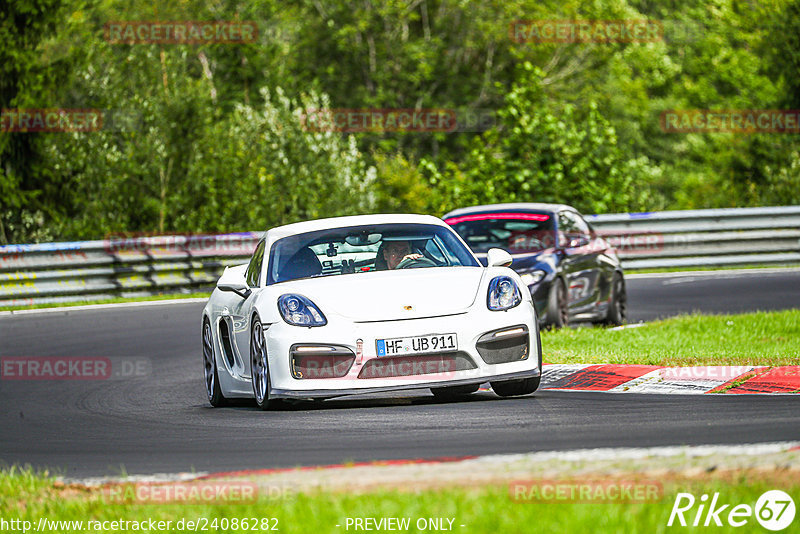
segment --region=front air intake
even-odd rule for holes
[[[290,349],[292,376],[297,379],[321,379],[340,378],[346,376],[355,361],[355,355],[348,347],[333,345],[307,345],[295,344]]]
[[[476,344],[476,349],[486,364],[493,364],[509,363],[528,359],[529,350],[529,333],[528,328],[524,325],[519,325],[512,327],[508,327],[483,334],[478,340]]]
[[[437,374],[444,378],[449,377],[453,372],[475,369],[476,366],[468,354],[461,351],[436,354],[411,356],[381,357],[367,361],[357,377],[361,379],[375,379]]]

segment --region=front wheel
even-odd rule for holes
[[[219,383],[218,371],[216,365],[213,347],[213,338],[211,326],[209,321],[206,317],[203,322],[202,340],[203,350],[204,374],[207,397],[210,404],[214,407],[219,407],[227,404],[227,400],[223,395]]]
[[[259,319],[254,316],[251,334],[250,352],[251,366],[251,378],[256,404],[261,410],[268,410],[274,408],[276,401],[270,398],[270,384],[268,358],[263,329]]]
[[[491,386],[495,393],[502,397],[508,397],[526,395],[534,392],[539,388],[541,376],[527,378],[529,379],[499,382],[491,382]]]
[[[560,278],[556,278],[553,282],[549,295],[545,319],[546,326],[553,328],[561,328],[567,326],[569,321],[569,308],[568,295],[564,281]]]
[[[626,318],[627,304],[627,298],[626,291],[623,279],[621,275],[616,273],[613,278],[610,302],[606,317],[604,322],[606,325],[619,326],[623,324]]]

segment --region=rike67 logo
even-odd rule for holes
[[[726,524],[732,527],[741,527],[747,525],[754,518],[764,528],[771,531],[781,531],[792,525],[796,512],[795,504],[792,498],[785,492],[778,490],[771,490],[762,494],[753,507],[748,504],[741,504],[733,505],[720,502],[719,493],[714,493],[709,503],[709,495],[703,494],[698,500],[692,493],[679,493],[676,498],[668,520],[667,526],[716,526],[720,527]]]

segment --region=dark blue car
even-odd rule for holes
[[[623,270],[614,248],[588,224],[578,211],[567,205],[531,203],[513,203],[478,206],[454,210],[441,217],[464,239],[484,264],[489,248],[503,248],[514,257],[512,268],[519,273],[528,287],[533,298],[539,319],[543,326],[562,327],[573,321],[588,321],[611,325],[622,325],[626,316],[626,290]]]

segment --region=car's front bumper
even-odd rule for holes
[[[379,393],[427,388],[428,384],[416,384],[358,388],[357,392],[352,389],[290,390],[271,389],[271,396],[275,398],[294,399],[303,399],[316,398],[323,399],[358,394]],[[492,376],[491,381],[509,381],[522,380],[541,376],[541,371],[538,367],[533,369]],[[436,382],[434,387],[446,387],[472,385],[485,382],[487,380],[477,380],[473,378]]]
[[[343,395],[477,384],[489,381],[500,381],[533,378],[540,375],[541,370],[537,320],[530,301],[524,301],[521,305],[503,312],[480,310],[433,318],[370,322],[352,322],[343,318],[329,317],[328,326],[311,328],[292,326],[282,322],[264,326],[270,366],[271,396],[278,398],[329,398]],[[377,356],[376,340],[448,333],[456,333],[458,340],[458,353],[464,361],[469,360],[471,368],[451,367],[424,374],[412,374],[400,376],[387,376],[365,373],[369,369],[388,360]],[[333,378],[297,378],[292,369],[291,347],[298,345],[329,345],[350,349],[356,356],[352,365],[344,376]],[[503,363],[487,363],[486,350],[482,356],[477,343],[487,333],[523,325],[527,331],[527,352],[525,358]],[[415,369],[413,362],[416,356],[390,358],[409,369]],[[358,355],[357,340],[361,340],[361,359]]]

